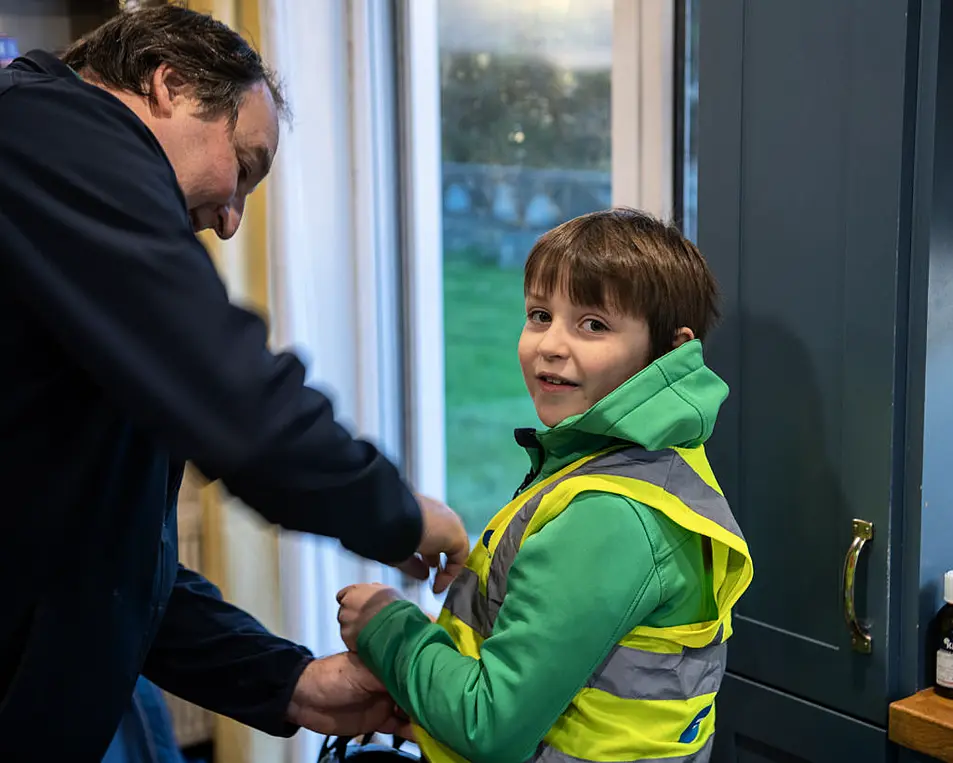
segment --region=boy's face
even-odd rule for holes
[[[580,306],[573,303],[565,293],[557,291],[548,297],[531,294],[526,297],[527,320],[519,342],[518,353],[525,382],[542,424],[552,427],[569,417],[584,412],[649,364],[651,347],[649,327],[645,320],[605,309]]]

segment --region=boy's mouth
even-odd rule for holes
[[[545,391],[562,391],[572,389],[578,387],[578,384],[556,374],[538,374],[537,378],[542,387]]]

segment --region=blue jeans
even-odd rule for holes
[[[146,679],[139,677],[132,700],[101,763],[186,763],[175,741],[170,715],[161,691]]]

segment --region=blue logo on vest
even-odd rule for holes
[[[490,540],[492,536],[494,531],[491,529],[485,532],[482,539],[483,544],[488,550]]]
[[[703,719],[709,715],[714,705],[708,705],[699,712],[692,721],[679,738],[678,743],[687,744],[694,742],[698,737],[700,725]]]

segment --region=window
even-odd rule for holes
[[[697,199],[698,167],[697,160],[699,57],[699,0],[679,0],[676,27],[676,102],[677,146],[675,154],[676,219],[680,221],[683,232],[689,239],[695,241],[697,237]]]
[[[612,68],[613,0],[438,0],[441,111],[446,464],[448,502],[462,514],[472,535],[509,499],[528,468],[529,460],[513,439],[513,427],[539,425],[517,364],[516,345],[525,319],[522,286],[522,266],[537,236],[565,220],[612,204],[610,111]]]
[[[295,129],[286,132],[269,185],[269,216],[278,339],[304,348],[316,382],[333,393],[339,416],[398,460],[415,490],[443,499],[462,512],[473,535],[509,499],[529,463],[512,438],[512,428],[537,423],[517,366],[516,345],[523,321],[521,265],[537,234],[570,217],[615,203],[636,206],[668,218],[674,212],[677,146],[676,5],[683,0],[581,0],[338,0],[326,3],[272,3],[265,51],[285,79],[295,110]],[[285,633],[323,654],[340,647],[333,598],[339,586],[358,579],[388,579],[379,568],[357,562],[330,542],[283,533],[280,550]],[[293,760],[314,761],[318,752],[313,735],[298,734]],[[433,614],[441,606],[426,586],[405,586],[405,592]]]

